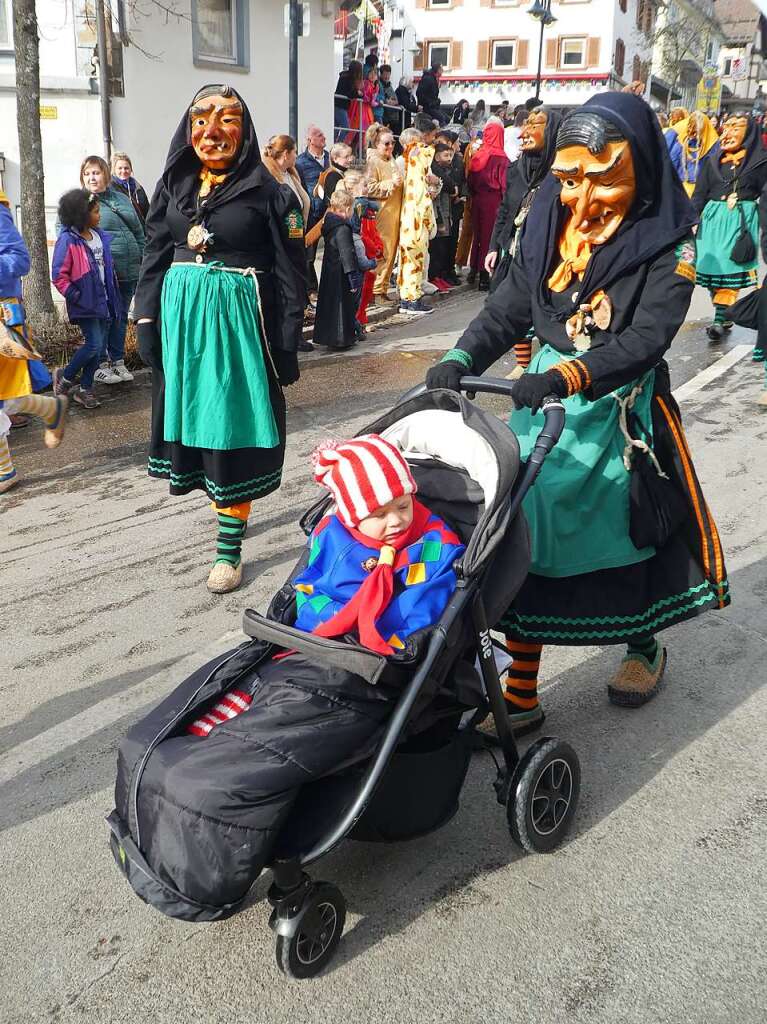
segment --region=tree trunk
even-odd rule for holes
[[[17,111],[17,121],[20,155],[21,204],[21,228],[31,259],[31,269],[24,281],[24,298],[30,322],[51,321],[55,315],[51,289],[45,221],[44,176],[40,122],[40,84],[38,27],[34,0],[13,0]]]

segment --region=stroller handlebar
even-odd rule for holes
[[[461,378],[459,384],[459,390],[470,395],[478,393],[496,394],[511,398],[514,385],[516,381],[505,378],[467,375]],[[400,400],[402,402],[418,397],[427,391],[426,383],[421,383],[404,394]],[[555,404],[561,407],[561,399],[555,395],[550,395],[543,399],[541,409],[545,412],[548,405]]]

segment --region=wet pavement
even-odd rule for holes
[[[459,815],[438,835],[387,848],[347,843],[318,868],[318,876],[340,883],[350,904],[347,931],[334,969],[313,984],[288,984],[275,968],[261,881],[247,910],[219,926],[188,926],[164,919],[134,897],[113,866],[102,818],[112,807],[115,747],[120,735],[229,631],[237,631],[243,607],[263,607],[301,550],[297,518],[314,497],[307,457],[319,439],[352,433],[391,406],[452,343],[481,302],[477,295],[448,298],[431,317],[374,331],[354,354],[310,356],[300,384],[288,389],[288,455],[282,490],[257,503],[244,547],[245,583],[238,593],[217,598],[203,586],[216,540],[212,513],[199,493],[176,499],[145,474],[150,379],[100,391],[104,406],[94,412],[73,409],[66,443],[53,453],[43,450],[36,425],[13,433],[10,441],[24,485],[0,499],[2,647],[0,651],[0,888],[4,909],[0,954],[4,977],[0,1021],[188,1021],[263,1024],[316,1022],[532,1022],[760,1024],[764,1021],[767,803],[764,797],[767,654],[767,533],[762,512],[767,474],[767,415],[755,409],[764,370],[745,357],[683,401],[683,414],[698,470],[722,535],[733,587],[733,608],[667,632],[670,662],[665,694],[637,713],[608,706],[603,688],[620,655],[597,648],[547,650],[543,661],[547,730],[573,742],[584,766],[584,793],[572,840],[553,856],[520,858],[491,791],[492,765],[483,755],[473,761]],[[754,338],[737,328],[722,346],[709,345],[699,322],[689,323],[669,354],[675,389]],[[492,398],[488,407],[505,416],[506,402]],[[509,373],[513,361],[505,359],[492,372]]]

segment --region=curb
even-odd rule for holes
[[[391,312],[384,307],[371,307],[368,313],[369,322],[365,340],[360,341],[353,349],[340,351],[326,350],[320,346],[313,352],[299,354],[299,365],[302,369],[311,366],[368,351],[367,336],[389,327],[398,327],[410,322],[412,318],[398,312],[398,307],[394,305]],[[439,293],[426,297],[436,311],[454,297],[476,291],[476,286],[464,282],[454,287],[449,293]],[[305,340],[312,340],[313,324],[304,326],[303,335]]]

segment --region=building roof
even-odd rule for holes
[[[752,41],[757,28],[760,12],[756,5],[750,0],[715,0],[715,15],[721,26],[727,43],[744,43]]]

